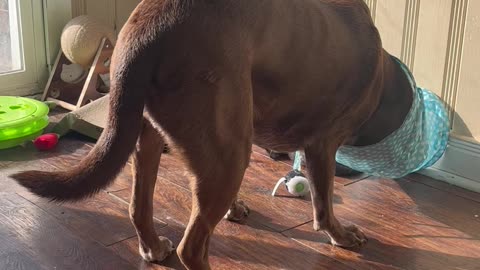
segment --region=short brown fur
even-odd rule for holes
[[[394,65],[391,57],[382,47],[380,37],[362,0],[263,0],[249,1],[221,0],[144,0],[138,6],[121,32],[112,63],[110,121],[94,149],[77,167],[60,172],[23,172],[13,175],[18,182],[40,196],[59,201],[81,200],[93,195],[112,181],[134,151],[134,181],[130,214],[139,238],[141,255],[148,261],[161,261],[172,252],[171,241],[157,238],[153,227],[152,200],[160,156],[167,138],[183,151],[187,162],[197,179],[192,184],[192,214],[185,235],[176,251],[187,269],[210,269],[208,258],[209,240],[217,224],[229,210],[228,219],[238,220],[248,214],[248,209],[235,200],[249,159],[252,143],[278,151],[305,150],[311,186],[316,230],[326,231],[335,245],[350,247],[364,244],[367,238],[357,227],[340,225],[333,212],[332,199],[336,149],[343,144],[365,145],[377,142],[399,127],[411,104],[411,92],[404,74]]]

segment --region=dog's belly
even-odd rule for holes
[[[376,32],[363,20],[364,16],[363,3],[359,2],[357,9],[345,8],[340,4],[318,1],[307,2],[303,5],[280,1],[275,3],[292,6],[281,11],[279,16],[268,17],[262,25],[265,29],[255,29],[254,32],[265,33],[257,40],[253,59],[252,84],[254,107],[254,143],[260,146],[279,151],[291,151],[301,148],[308,142],[321,136],[326,138],[337,135],[340,129],[351,131],[364,121],[369,113],[367,107],[371,107],[369,99],[374,100],[374,95],[369,95],[371,83],[375,78],[375,70],[378,63],[381,46]],[[356,24],[357,31],[351,31],[351,24]]]
[[[350,109],[345,110],[345,104],[351,104],[356,102],[354,98],[358,89],[347,88],[336,90],[334,82],[318,76],[312,76],[306,72],[302,75],[285,73],[279,80],[272,79],[268,85],[253,79],[254,115],[253,123],[254,129],[254,143],[262,147],[281,152],[291,152],[303,148],[305,144],[310,141],[322,139],[321,137],[335,136],[337,128],[342,125],[345,129],[353,128],[347,123],[341,120],[346,117],[350,119],[361,118],[361,115],[351,115]],[[347,107],[355,107],[351,105]]]
[[[268,149],[274,150],[280,152],[292,152],[297,150],[301,148],[300,139],[296,140],[291,138],[287,138],[276,132],[272,130],[268,131],[264,129],[260,130],[256,128],[254,134],[253,143],[263,148]]]
[[[325,130],[323,127],[327,126],[332,120],[331,116],[335,115],[335,106],[326,106],[324,101],[318,99],[318,91],[311,91],[308,98],[300,98],[295,100],[290,96],[295,95],[294,89],[266,89],[265,87],[254,84],[254,118],[253,120],[254,132],[253,140],[256,145],[277,151],[288,152],[294,151],[303,147],[304,143],[314,137],[318,137],[319,130]],[[330,101],[331,104],[335,103]]]

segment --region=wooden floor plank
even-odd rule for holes
[[[272,185],[277,181],[270,180],[278,178],[286,172],[286,168],[275,168],[278,164],[270,161],[268,162],[258,155],[253,155],[251,164],[246,174],[240,191],[239,198],[243,200],[249,205],[251,212],[251,218],[257,222],[276,231],[283,231],[300,225],[312,220],[312,208],[309,198],[303,199],[294,198],[290,197],[284,188],[279,191],[279,197],[272,197],[271,194]],[[181,164],[179,165],[169,156],[169,162],[164,165],[177,164],[170,167],[169,171],[177,174],[173,183],[161,176],[159,176],[156,189],[155,201],[159,203],[157,211],[163,211],[161,206],[168,190],[174,186],[179,186],[188,192],[188,183],[191,176]],[[130,189],[121,189],[120,192],[111,192],[123,199],[128,200]],[[172,216],[178,208],[176,205],[171,205],[173,213],[158,212],[159,216]],[[127,179],[121,175],[115,186],[125,186]],[[298,208],[306,208],[308,211],[297,211]],[[186,198],[176,198],[170,203]],[[188,221],[188,215],[183,218],[184,222]],[[161,167],[160,171],[166,171],[167,169]],[[159,175],[169,176],[160,172]],[[127,166],[126,171],[131,170]],[[167,210],[170,207],[162,207]],[[268,167],[269,163],[272,167]]]
[[[321,256],[318,253],[276,233],[267,232],[244,225],[230,224],[226,222],[222,222],[218,227],[212,239],[210,250],[210,261],[213,269],[293,269],[314,269],[318,270],[341,269],[355,269],[348,267],[337,261],[327,257]],[[183,269],[176,254],[173,255],[160,265],[149,264],[142,261],[138,255],[138,242],[136,238],[131,239],[117,244],[111,247],[119,254],[141,269]],[[177,243],[178,243],[183,235],[184,227],[172,227],[168,226],[158,231],[159,235],[165,236]]]
[[[405,178],[428,186],[437,189],[447,192],[454,195],[475,201],[480,203],[480,193],[478,193],[455,186],[442,181],[439,181],[423,175],[419,174],[413,174]]]
[[[76,232],[78,236],[91,239],[99,242],[106,246],[108,246],[126,239],[136,236],[136,232],[132,224],[129,219],[128,209],[128,205],[119,201],[119,200],[104,192],[99,193],[92,199],[74,203],[55,204],[39,198],[27,192],[19,192],[19,194],[53,216],[57,218],[61,224]],[[156,227],[159,228],[166,226],[166,224],[156,220]]]
[[[352,269],[340,263],[327,257],[322,256],[307,248],[259,224],[254,219],[250,219],[244,225],[223,221],[217,226],[210,250],[212,266],[216,269]],[[181,238],[189,217],[191,206],[191,200],[189,192],[177,186],[171,185],[156,187],[154,202],[155,217],[164,220],[169,226],[156,232],[160,235],[169,237],[177,246]],[[137,239],[133,238],[117,244],[112,247],[123,257],[130,259],[133,264],[144,265],[137,256],[131,256],[138,253]],[[125,200],[129,200],[129,191],[124,190],[112,193]],[[166,262],[166,267],[176,267],[178,260],[173,259]],[[289,254],[289,259],[285,261],[285,254]]]
[[[191,208],[191,200],[189,192],[178,186],[171,184],[166,179],[159,178],[159,182],[156,186],[154,196],[154,215],[156,218],[165,222],[169,225],[185,225],[188,221]],[[130,201],[131,189],[125,189],[115,192],[111,192],[112,196],[115,196],[126,203]]]
[[[271,229],[264,227],[252,216],[245,225],[239,225],[224,221],[217,227],[216,233],[221,238],[228,235],[236,241],[226,243],[212,244],[212,258],[217,257],[216,261],[220,268],[214,269],[223,269],[223,264],[227,268],[233,267],[232,262],[224,261],[220,258],[231,256],[241,256],[241,258],[233,258],[234,262],[242,261],[239,269],[276,269],[271,265],[265,266],[260,261],[260,257],[264,261],[269,261],[265,254],[275,254],[270,259],[272,263],[278,260],[282,261],[282,257],[285,252],[290,252],[287,246],[282,252],[281,245],[294,245],[297,249],[291,248],[298,253],[305,252],[304,256],[308,255],[316,258],[315,254],[311,254],[309,250],[299,246],[275,233]],[[160,231],[158,234],[172,238],[177,245],[188,221],[191,208],[191,198],[189,192],[176,185],[166,185],[162,184],[156,186],[154,201],[154,214],[157,219],[165,220],[169,225],[167,233]],[[136,239],[131,239],[124,243],[118,243],[115,248],[125,251],[125,249],[129,249],[131,253],[137,253]],[[327,264],[323,266],[318,262],[310,264],[310,269],[329,269],[328,263],[334,265],[337,263],[327,258],[323,258],[322,263],[326,260]],[[123,200],[129,200],[130,196],[129,189],[111,193],[117,196]],[[245,259],[248,261],[250,254],[258,254],[257,261],[251,265],[246,264],[240,259]],[[260,244],[261,236],[266,237],[264,246],[260,245],[260,248],[247,248],[250,240],[250,245],[254,245],[256,239]],[[308,261],[312,259],[302,259],[302,263],[297,265],[297,267],[308,267],[303,269],[309,269]],[[274,247],[275,241],[281,242],[278,247]],[[140,263],[138,259],[134,259],[136,263]],[[344,266],[334,266],[340,269]],[[159,180],[167,182],[164,178]],[[287,265],[290,263],[284,263],[280,265]],[[298,268],[286,268],[289,269],[300,269]],[[281,240],[274,240],[279,237]],[[272,241],[274,244],[267,244]],[[220,245],[216,250],[216,245]],[[300,252],[295,250],[300,248]],[[275,267],[282,268],[279,265]],[[286,240],[289,244],[285,244]]]
[[[279,162],[275,162],[264,156],[256,153],[253,153],[240,190],[239,198],[244,201],[249,205],[252,217],[263,225],[280,232],[300,225],[312,220],[312,208],[309,196],[305,198],[295,198],[287,192],[284,186],[281,186],[276,197],[272,197],[271,193],[276,182],[292,169],[288,166]],[[174,154],[164,155],[163,154],[159,172],[159,183],[162,185],[169,181],[184,188],[185,190],[189,190],[189,182],[194,177],[188,170],[182,162],[179,162],[178,156]],[[336,182],[336,188],[342,188],[347,182],[339,178]],[[120,188],[129,185],[124,181],[117,182],[115,188]],[[341,198],[335,195],[335,202],[341,202]],[[298,211],[298,209],[304,209],[307,211]],[[169,179],[175,179],[173,182]]]
[[[333,257],[359,269],[480,269],[480,225],[473,214],[480,209],[480,205],[468,200],[407,180],[398,180],[370,179],[359,182],[339,191],[344,200],[344,204],[334,206],[337,217],[345,223],[354,223],[361,227],[369,238],[369,243],[361,250],[352,252],[329,245],[326,237],[319,239],[318,234],[311,231],[313,224],[308,224],[283,233],[327,256]]]
[[[24,191],[24,188],[19,185],[8,176],[19,171],[19,168],[39,169],[43,169],[43,164],[38,162],[34,164],[30,164],[27,162],[10,162],[0,161],[0,191],[9,192],[13,193],[17,191]],[[0,154],[1,156],[1,151]]]
[[[124,260],[110,250],[95,242],[77,237],[70,231],[59,224],[55,219],[39,208],[14,193],[0,192],[0,238],[4,240],[0,246],[0,265],[8,265],[28,269],[134,269]]]
[[[345,179],[336,179],[334,205],[336,216],[344,223],[355,223],[365,231],[370,240],[365,248],[353,251],[332,247],[324,234],[313,231],[311,198],[290,198],[282,186],[278,197],[272,197],[270,193],[277,180],[292,168],[290,162],[273,162],[261,148],[255,147],[240,193],[241,197],[253,211],[244,225],[221,221],[212,240],[211,261],[215,269],[426,269],[480,270],[480,195],[416,175],[401,180],[369,179],[358,182]],[[21,169],[59,169],[73,166],[92,149],[93,142],[74,134],[63,137],[55,151],[40,152],[29,146],[0,151],[0,207],[0,269],[101,269],[170,269],[181,269],[178,259],[173,256],[163,266],[147,264],[140,259],[134,230],[128,219],[127,203],[130,199],[131,179],[130,165],[126,166],[113,185],[92,199],[79,203],[60,206],[44,202],[29,194],[10,179],[8,175]],[[154,201],[157,233],[170,238],[178,245],[189,217],[191,206],[189,182],[193,177],[176,153],[162,156]]]
[[[291,166],[283,162],[274,161],[265,155],[259,153],[259,149],[252,152],[250,165],[247,170],[246,175],[260,172],[264,174],[269,174],[271,175],[262,179],[268,184],[268,191],[271,192],[277,181],[293,169]],[[175,183],[182,186],[187,189],[189,189],[189,179],[193,179],[194,177],[185,164],[180,153],[178,153],[176,149],[172,149],[172,153],[162,155],[159,171],[159,176],[163,177],[168,180],[175,179]],[[347,185],[359,180],[357,179],[335,178],[336,183],[340,185]],[[254,149],[258,148],[256,145]]]
[[[337,183],[345,185],[353,184],[353,183],[363,179],[368,177],[367,176],[362,174],[363,175],[351,176],[353,177],[344,178],[338,177],[335,179]],[[273,161],[268,154],[264,149],[256,145],[253,145],[252,150],[252,154],[259,154],[267,158],[268,161]],[[285,164],[290,170],[293,166],[293,162],[294,161],[289,158],[287,159],[282,159],[274,162]]]
[[[101,192],[93,199],[83,201],[75,203],[68,203],[62,204],[52,203],[33,195],[8,179],[0,182],[0,186],[2,186],[2,182],[9,185],[13,184],[16,192],[42,209],[58,219],[61,224],[77,232],[79,236],[93,239],[107,246],[132,237],[137,234],[128,218],[128,205],[122,203],[105,192]],[[89,143],[86,144],[74,137],[67,137],[62,143],[58,149],[59,155],[51,155],[51,153],[44,153],[47,158],[36,161],[24,161],[22,169],[32,169],[55,170],[73,166],[89,151]],[[156,225],[159,229],[167,224],[157,221]],[[13,172],[11,169],[7,172]]]

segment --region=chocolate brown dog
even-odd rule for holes
[[[209,269],[208,252],[209,240],[217,224],[228,211],[231,219],[241,218],[247,211],[244,205],[237,203],[236,196],[249,161],[252,143],[277,151],[290,152],[300,149],[305,151],[311,184],[315,231],[326,231],[334,245],[345,247],[359,246],[367,242],[364,235],[356,226],[342,226],[333,214],[332,201],[336,149],[343,144],[367,145],[379,141],[400,126],[408,111],[412,98],[412,92],[404,73],[384,49],[367,7],[362,0],[144,0],[138,6],[121,32],[115,50],[111,68],[111,102],[108,126],[92,151],[76,167],[57,172],[22,172],[13,176],[19,183],[40,196],[57,201],[68,201],[86,199],[112,183],[132,152],[134,157],[134,179],[130,215],[139,237],[141,255],[148,261],[161,261],[173,251],[172,244],[168,239],[158,238],[153,225],[152,199],[160,157],[167,137],[183,150],[186,159],[197,180],[191,183],[193,199],[191,218],[177,252],[187,269]]]

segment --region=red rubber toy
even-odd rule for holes
[[[54,149],[58,143],[59,137],[58,135],[53,133],[48,133],[50,134],[45,134],[40,136],[33,141],[33,143],[38,150],[43,151],[48,151]]]

